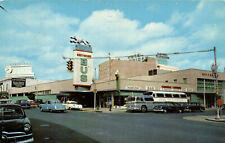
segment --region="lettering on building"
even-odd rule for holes
[[[215,76],[211,73],[202,73],[202,76],[213,77]]]

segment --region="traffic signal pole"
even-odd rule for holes
[[[216,53],[216,47],[214,47],[214,63],[215,69],[214,70],[214,74],[216,81],[215,86],[216,92],[217,106],[217,113],[216,118],[220,119],[220,108],[218,104],[219,95],[219,91],[218,88],[219,90],[218,85],[218,74],[217,70],[218,70],[217,64]]]

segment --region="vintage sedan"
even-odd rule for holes
[[[176,112],[180,113],[184,111],[184,107],[179,104],[180,103],[170,102],[156,102],[155,104],[154,102],[154,106],[153,110],[156,111],[160,111],[165,113],[168,112]]]
[[[67,107],[65,108],[70,110],[72,109],[79,110],[80,110],[84,107],[80,104],[79,104],[75,101],[66,101],[66,103],[64,105]]]
[[[32,132],[32,128],[31,124],[24,111],[20,105],[12,104],[1,104],[0,107],[0,132],[1,140],[3,143],[8,142],[12,143],[11,142],[23,143],[34,142],[34,140]]]
[[[44,104],[40,104],[39,107],[41,111],[58,112],[65,112],[66,110],[66,106],[62,104],[59,100],[49,100]]]
[[[205,107],[201,106],[201,104],[196,102],[190,102],[183,104],[183,105],[185,109],[185,111],[194,112],[194,111],[198,111],[203,112],[201,111],[205,110]]]

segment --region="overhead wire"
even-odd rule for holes
[[[214,49],[210,49],[208,50],[203,50],[195,51],[181,52],[165,53],[161,53],[153,54],[143,55],[137,54],[126,56],[112,56],[96,57],[89,57],[89,59],[106,59],[110,58],[117,59],[125,58],[134,57],[151,57],[159,55],[157,54],[172,55],[176,55],[185,54],[198,53],[209,52],[214,51]],[[81,59],[79,58],[71,58],[62,56],[65,57],[62,59]]]

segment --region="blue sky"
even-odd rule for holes
[[[100,0],[4,0],[0,0],[0,5],[4,7],[8,12],[0,10],[0,79],[5,76],[4,67],[9,64],[20,63],[30,63],[33,67],[36,78],[46,80],[59,80],[72,78],[72,74],[67,72],[66,65],[66,61],[62,59],[62,55],[72,58],[73,46],[69,42],[71,36],[75,35],[90,42],[93,48],[94,56],[107,56],[109,52],[114,56],[121,56],[130,55],[138,53],[146,55],[148,54],[180,52],[203,50],[212,49],[215,45],[217,48],[217,59],[219,67],[219,71],[223,72],[225,64],[225,0],[204,0],[200,1],[194,0]],[[200,53],[170,56],[169,65],[176,66],[180,69],[184,69],[191,68],[209,70],[213,62],[213,52],[208,53]],[[94,60],[94,67],[105,60]]]

